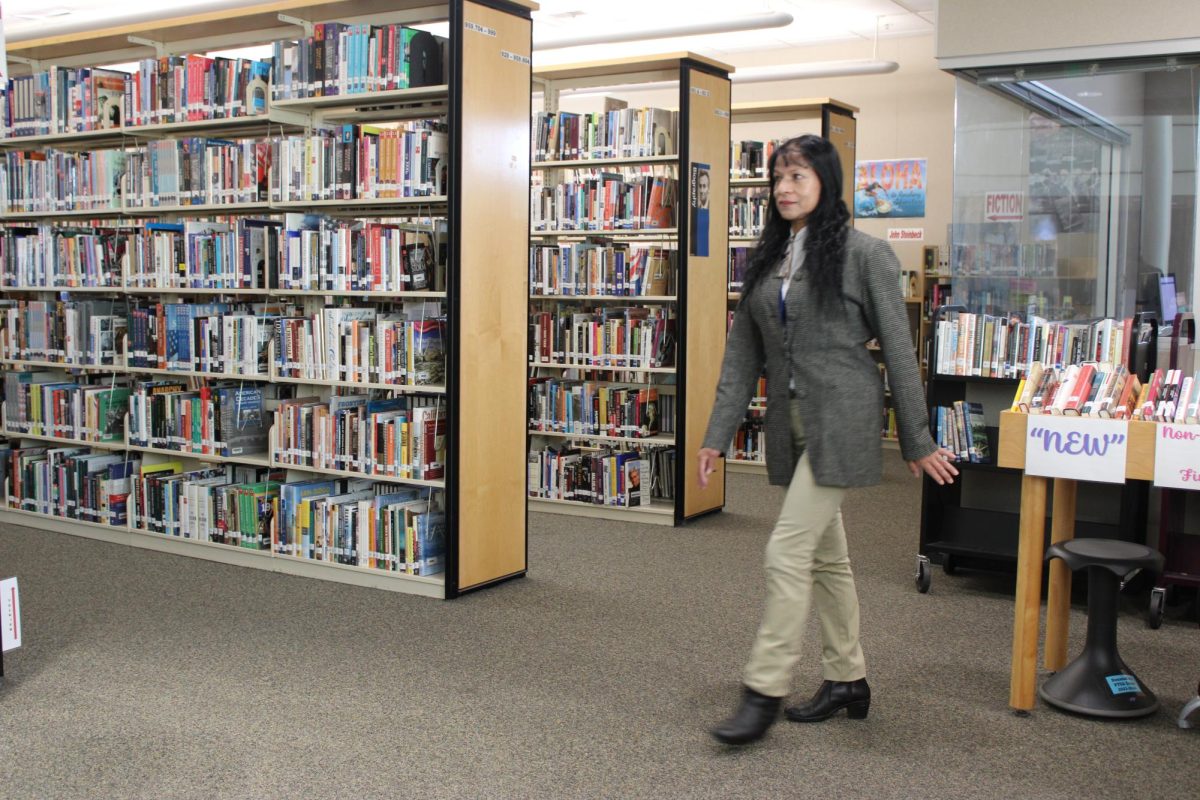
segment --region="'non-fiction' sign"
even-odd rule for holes
[[[1155,458],[1154,485],[1164,487],[1200,490],[1200,427],[1160,423],[1157,427],[1155,443]]]
[[[19,595],[17,583],[17,579],[13,577],[8,579],[0,580],[0,652],[6,652],[21,646],[21,633]]]
[[[1028,419],[1025,447],[1025,473],[1032,475],[1111,483],[1123,483],[1125,478],[1128,437],[1128,421],[1052,415],[1034,415]]]

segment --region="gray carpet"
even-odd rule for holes
[[[653,797],[1034,798],[1195,798],[1200,784],[1200,731],[1177,730],[1173,719],[1200,679],[1200,631],[1188,606],[1171,609],[1162,629],[1150,632],[1142,622],[1145,594],[1127,597],[1120,632],[1122,654],[1163,700],[1164,710],[1143,722],[1107,723],[1062,714],[1042,706],[1026,719],[1007,710],[1013,581],[990,573],[936,574],[930,595],[917,594],[912,581],[919,506],[918,485],[891,454],[884,485],[852,493],[844,509],[863,607],[864,642],[875,700],[865,723],[840,718],[813,727],[782,722],[757,746],[734,751],[714,744],[705,729],[731,711],[762,598],[761,550],[782,495],[758,477],[730,475],[728,511],[678,530],[532,514],[529,577],[450,603],[248,570],[13,526],[0,534],[0,574],[20,576],[27,645],[4,659],[9,682],[0,696],[0,796],[7,798]],[[796,683],[797,694],[809,694],[820,680],[815,623]],[[1073,609],[1072,653],[1082,641],[1083,607]]]

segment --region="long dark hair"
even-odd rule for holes
[[[763,231],[752,254],[744,278],[742,297],[747,296],[755,285],[779,266],[786,252],[791,235],[790,223],[779,215],[774,201],[775,167],[781,160],[786,165],[801,161],[811,166],[820,181],[821,193],[817,207],[808,218],[803,269],[814,286],[821,304],[842,298],[842,279],[850,214],[842,197],[843,181],[840,159],[836,149],[827,139],[808,134],[784,142],[772,153],[767,165],[770,189]]]

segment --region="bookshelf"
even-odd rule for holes
[[[1011,409],[1020,378],[1009,375],[997,377],[974,374],[950,374],[938,371],[938,323],[966,310],[963,306],[942,306],[933,313],[929,373],[926,394],[931,416],[931,432],[937,437],[935,407],[951,407],[955,402],[972,403],[982,414],[988,456],[977,464],[961,458],[954,463],[960,474],[953,484],[939,485],[926,475],[922,479],[922,500],[917,561],[916,589],[926,593],[932,584],[931,563],[940,563],[946,575],[953,575],[960,568],[1003,569],[1017,560],[1022,470],[1011,466],[1013,459],[1002,455],[1001,419]],[[1140,536],[1145,524],[1149,491],[1145,483],[1130,482],[1117,491],[1099,484],[1084,486],[1079,505],[1078,531],[1089,537],[1127,539]],[[1146,346],[1128,341],[1121,360],[1131,364],[1144,363]],[[1011,360],[1014,350],[998,355],[995,363],[1025,363]],[[1024,369],[1014,368],[1013,374],[1024,374]],[[966,355],[968,368],[972,356]],[[983,340],[982,328],[976,328]]]
[[[715,480],[703,491],[696,484],[697,456],[715,393],[724,337],[721,333],[727,293],[722,275],[727,249],[730,66],[693,53],[677,53],[546,67],[534,71],[535,87],[542,91],[544,113],[559,120],[560,103],[570,106],[570,113],[604,113],[599,98],[570,97],[572,91],[597,88],[615,98],[649,84],[676,83],[678,88],[655,92],[660,102],[618,101],[633,111],[648,105],[675,116],[671,145],[661,146],[656,133],[665,130],[656,120],[652,139],[627,151],[587,153],[597,158],[575,158],[565,153],[535,154],[533,192],[554,192],[583,175],[618,176],[620,181],[642,180],[656,192],[659,179],[674,183],[676,190],[673,218],[639,222],[620,230],[603,230],[621,225],[597,224],[598,230],[537,220],[530,236],[531,253],[589,245],[630,254],[651,252],[666,268],[671,289],[648,294],[584,290],[581,295],[562,296],[563,289],[534,291],[529,298],[532,346],[530,353],[531,408],[546,381],[570,377],[561,389],[589,393],[609,389],[657,393],[660,430],[646,429],[638,436],[613,435],[613,430],[572,435],[531,424],[529,435],[531,510],[674,526],[724,506],[724,479]],[[563,314],[662,318],[670,336],[670,357],[661,362],[631,361],[613,366],[591,358],[584,366],[547,364],[532,334],[540,320]],[[556,454],[568,445],[586,455],[601,454],[618,474],[611,504],[557,498],[551,475],[559,467]],[[625,478],[622,453],[646,444],[659,450],[642,452],[654,473],[654,491],[668,495],[640,505],[628,505],[620,480]],[[707,240],[701,247],[691,241],[703,227],[690,212],[689,198],[707,180],[691,168],[695,164],[708,167],[709,194]],[[540,148],[535,124],[533,150]]]
[[[251,469],[276,468],[289,483],[317,478],[368,479],[375,494],[409,487],[444,511],[443,569],[426,575],[386,568],[384,560],[352,563],[290,553],[190,539],[3,504],[0,519],[112,542],[278,572],[447,599],[525,574],[527,557],[523,475],[526,432],[521,422],[526,400],[525,320],[510,310],[527,302],[530,50],[533,3],[526,0],[447,1],[407,0],[285,0],[9,44],[9,51],[32,69],[100,65],[165,55],[196,53],[312,36],[315,24],[334,22],[378,26],[449,22],[450,36],[444,47],[444,82],[420,87],[268,100],[266,112],[255,117],[179,122],[0,141],[0,150],[134,148],[146,141],[171,141],[181,137],[309,135],[329,124],[382,124],[431,119],[446,125],[445,191],[414,197],[353,197],[137,207],[110,197],[107,208],[3,214],[7,231],[19,222],[53,232],[64,225],[144,227],[157,221],[214,220],[234,224],[250,216],[284,224],[288,215],[310,214],[356,226],[380,225],[429,235],[431,274],[440,274],[445,285],[404,289],[282,288],[258,273],[252,287],[138,285],[125,266],[107,286],[13,285],[1,289],[4,300],[46,301],[210,302],[220,300],[294,304],[302,317],[336,306],[399,309],[401,303],[438,303],[444,308],[444,380],[428,382],[301,378],[281,375],[272,340],[266,368],[251,376],[223,369],[187,370],[139,366],[133,356],[132,330],[116,336],[109,363],[69,364],[38,357],[6,359],[5,370],[59,370],[64,381],[95,374],[97,381],[178,378],[200,388],[221,377],[283,399],[313,396],[318,402],[371,391],[374,398],[416,398],[446,411],[443,473],[439,478],[356,467],[361,462],[347,456],[347,469],[293,463],[284,449],[226,456],[130,443],[128,425],[123,441],[102,443],[72,436],[9,434],[12,447],[73,444],[140,457],[145,467],[180,460],[187,470],[228,463]],[[279,423],[266,441],[277,442]],[[406,557],[391,551],[392,565]]]
[[[828,96],[801,99],[734,103],[731,108],[732,150],[738,142],[750,140],[766,142],[813,133],[829,139],[837,150],[843,166],[843,196],[849,210],[853,214],[854,173],[858,107]],[[740,272],[761,231],[758,224],[745,225],[746,219],[761,220],[769,201],[769,177],[764,173],[749,175],[735,163],[731,163],[730,189],[732,213],[731,218],[728,273],[728,308],[731,315],[740,297]],[[760,449],[757,455],[741,456],[734,450],[734,455],[725,461],[729,471],[766,474],[766,464]],[[761,441],[760,424],[751,418],[757,413],[761,415],[764,398],[754,398],[747,419],[736,436]],[[757,214],[745,210],[752,206],[765,210]],[[767,158],[765,152],[761,161],[764,171]]]

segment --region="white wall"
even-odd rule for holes
[[[901,64],[897,72],[885,75],[785,81],[734,85],[733,102],[831,97],[858,107],[857,147],[859,160],[903,158],[926,158],[928,181],[926,215],[924,219],[860,220],[857,226],[869,234],[884,237],[889,227],[924,227],[927,244],[946,245],[947,227],[951,219],[951,180],[953,172],[954,78],[938,68],[934,56],[934,35],[885,39],[879,43],[877,57]],[[814,47],[784,49],[723,56],[737,67],[872,58],[872,46],[864,41]],[[808,125],[769,124],[738,127],[733,135],[745,138],[774,137],[778,139],[811,131]],[[642,92],[608,92],[633,104],[675,108],[679,102],[677,90]],[[905,268],[917,269],[920,264],[922,243],[899,243],[894,246]],[[581,111],[602,109],[602,97],[563,97],[560,102],[562,110]]]
[[[955,68],[1063,60],[1200,52],[1200,4],[1195,0],[1141,0],[1132,4],[1125,0],[1090,0],[1086,2],[1055,0],[940,0],[937,11],[937,57],[946,66]]]

